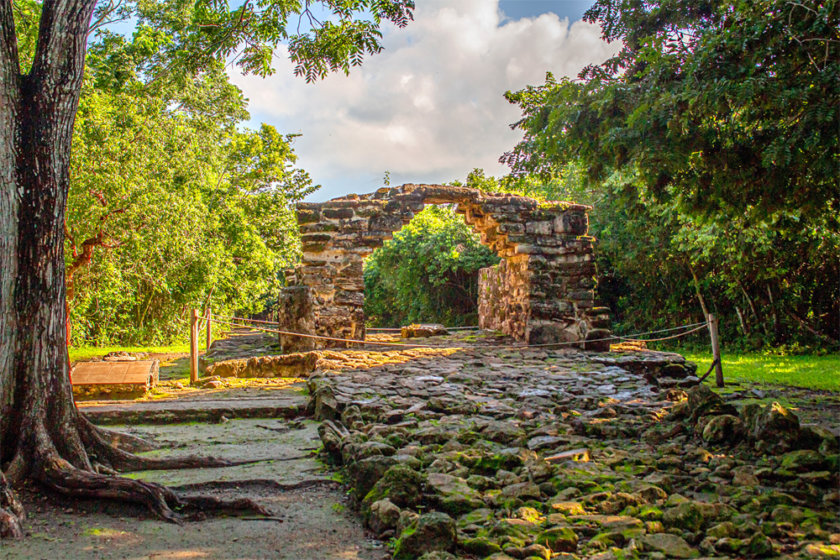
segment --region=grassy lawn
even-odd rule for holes
[[[176,344],[178,345],[155,347],[129,346],[114,346],[69,348],[70,360],[74,362],[80,360],[103,356],[111,352],[116,352],[123,351],[132,353],[135,352],[158,353],[189,353],[189,344]]]
[[[743,381],[755,383],[782,385],[834,391],[840,391],[840,354],[820,356],[803,355],[791,356],[777,356],[753,353],[729,353],[723,352],[723,368],[724,380]],[[701,375],[707,371],[712,361],[711,353],[681,352],[688,360],[698,364],[698,374]],[[714,372],[706,379],[714,382]]]

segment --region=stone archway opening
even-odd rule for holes
[[[595,307],[595,286],[594,239],[588,235],[588,206],[564,202],[541,202],[518,195],[485,193],[475,189],[453,186],[408,184],[393,188],[383,188],[366,195],[350,195],[321,203],[300,203],[297,208],[303,255],[301,265],[287,273],[288,286],[282,289],[279,299],[280,320],[283,330],[340,339],[365,339],[363,260],[413,218],[427,204],[454,204],[468,225],[478,232],[482,243],[501,258],[500,264],[479,271],[479,327],[497,330],[529,344],[573,342],[592,349],[609,348],[601,339],[609,335],[607,309]],[[339,341],[280,335],[280,342],[285,352],[349,345]]]
[[[457,213],[455,204],[427,204],[412,219],[365,259],[363,276],[365,285],[364,311],[367,325],[375,328],[434,323],[454,327],[474,326],[478,324],[478,285],[479,269],[496,265],[501,260],[494,252],[481,243],[478,233]]]

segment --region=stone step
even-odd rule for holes
[[[307,397],[296,393],[287,393],[281,396],[226,399],[164,399],[152,401],[90,401],[76,402],[79,408],[93,423],[102,425],[125,424],[159,424],[197,422],[221,422],[223,417],[227,419],[242,418],[292,418],[301,416],[305,413]]]

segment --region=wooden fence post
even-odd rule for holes
[[[713,358],[713,362],[715,369],[715,378],[717,387],[724,387],[724,382],[722,370],[722,364],[719,339],[718,330],[718,320],[714,314],[709,314],[707,319],[710,333]]]
[[[198,335],[199,313],[197,309],[192,309],[191,316],[190,343],[190,383],[193,384],[197,383],[198,379]]]
[[[212,314],[210,306],[208,305],[206,316],[206,330],[205,334],[206,342],[206,350],[209,351],[212,340],[211,335],[212,337],[211,328]]]

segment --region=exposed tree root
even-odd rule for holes
[[[164,458],[142,457],[114,446],[109,439],[114,438],[118,432],[100,429],[85,419],[81,421],[80,430],[89,454],[96,462],[100,466],[99,471],[108,474],[112,474],[117,471],[124,472],[146,470],[163,470],[228,467],[257,462],[254,460],[232,461],[220,458],[199,456],[193,455],[184,457]],[[134,445],[133,440],[123,440]],[[139,438],[135,438],[141,442],[146,441]]]
[[[142,504],[161,519],[176,523],[182,523],[185,513],[198,513],[202,516],[209,512],[246,512],[261,515],[271,515],[269,511],[250,499],[223,500],[211,497],[181,497],[167,487],[158,484],[120,477],[109,476],[77,469],[53,452],[38,462],[43,467],[33,472],[33,477],[46,487],[62,494],[82,498],[112,499]]]
[[[9,486],[6,479],[1,470],[0,472],[0,539],[11,538],[22,538],[23,533],[20,522],[24,515],[24,510]]]
[[[151,451],[159,448],[159,446],[142,438],[121,432],[107,429],[96,426],[90,422],[84,414],[80,413],[80,421],[82,425],[82,429],[95,432],[99,439],[107,443],[112,447],[132,453]]]

